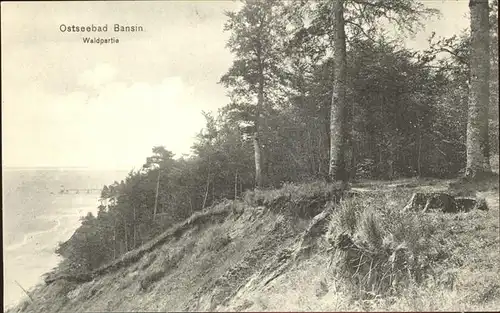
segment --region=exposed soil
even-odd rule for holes
[[[476,210],[440,216],[449,226],[443,243],[449,254],[438,271],[449,272],[450,282],[430,287],[426,286],[418,287],[412,296],[401,295],[399,299],[383,299],[361,302],[351,299],[331,276],[330,262],[331,257],[324,241],[325,226],[338,198],[335,194],[296,199],[278,194],[269,200],[261,201],[262,206],[253,207],[244,202],[222,204],[212,209],[215,214],[204,213],[174,227],[152,242],[79,281],[61,277],[51,280],[49,285],[39,286],[29,292],[35,302],[26,301],[11,311],[24,312],[154,311],[259,311],[266,310],[295,311],[380,310],[401,310],[486,309],[500,302],[499,263],[499,211],[498,186],[478,192],[474,195],[486,199],[489,211]],[[409,198],[397,200],[388,197],[388,205],[401,210],[400,203],[408,202],[413,192],[447,192],[450,181],[437,180],[421,182],[417,180],[402,180],[391,182],[364,182],[354,186],[350,191],[365,196],[371,193],[397,193]],[[314,214],[306,214],[308,206],[314,208]],[[418,303],[426,297],[430,304]]]

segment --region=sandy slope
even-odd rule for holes
[[[450,241],[447,246],[454,261],[443,265],[454,278],[453,288],[446,284],[423,286],[417,286],[398,298],[361,301],[352,299],[332,277],[329,266],[331,255],[325,250],[319,249],[308,258],[296,258],[301,237],[311,219],[300,217],[284,208],[283,202],[276,200],[268,206],[252,207],[243,202],[224,204],[230,212],[225,218],[208,222],[189,224],[179,236],[171,238],[154,250],[145,254],[137,261],[85,283],[80,284],[59,280],[48,286],[41,286],[32,292],[35,302],[17,307],[21,312],[34,312],[145,311],[289,311],[388,310],[485,310],[494,308],[500,301],[500,273],[498,232],[499,226],[498,189],[477,194],[485,197],[490,207],[489,212],[478,211],[442,216],[449,229],[443,229]],[[402,188],[408,191],[421,190],[443,190],[448,182],[436,181],[429,183],[401,182],[364,184],[357,187],[366,191]],[[401,203],[392,204],[397,208]]]

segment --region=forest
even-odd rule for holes
[[[199,133],[190,156],[177,157],[165,146],[153,147],[142,168],[132,171],[122,180],[103,187],[98,215],[88,214],[68,241],[60,244],[56,252],[64,259],[59,267],[72,272],[89,272],[140,246],[175,224],[226,199],[239,199],[249,190],[278,188],[284,185],[317,181],[340,181],[346,183],[363,180],[391,180],[404,177],[464,178],[473,179],[498,167],[498,1],[470,0],[471,26],[448,38],[429,36],[427,48],[420,50],[405,49],[404,40],[423,27],[428,19],[437,17],[440,13],[414,0],[267,0],[263,1],[244,1],[239,12],[226,12],[227,19],[224,30],[230,34],[227,46],[234,56],[234,61],[218,82],[226,88],[230,101],[215,114],[205,113],[206,125]]]

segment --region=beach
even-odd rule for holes
[[[4,306],[12,305],[26,296],[22,290],[16,283],[16,280],[24,289],[28,289],[43,281],[40,276],[56,267],[61,258],[54,253],[59,242],[63,242],[69,239],[73,233],[80,225],[80,217],[85,216],[88,212],[97,213],[97,199],[95,195],[86,196],[60,195],[54,199],[52,210],[55,211],[51,214],[42,216],[41,219],[50,222],[46,224],[48,229],[37,230],[30,232],[24,233],[22,241],[8,245],[4,245]],[[67,197],[72,197],[72,201],[68,201]]]
[[[89,194],[83,193],[77,194],[73,193],[59,194],[61,183],[72,188],[85,188],[89,186],[96,186],[95,177],[85,180],[85,175],[99,176],[96,174],[79,174],[75,172],[47,171],[18,171],[16,172],[4,172],[3,183],[3,237],[4,259],[4,308],[14,305],[27,296],[20,286],[27,290],[42,282],[42,275],[57,266],[61,259],[55,252],[59,243],[68,240],[81,223],[80,218],[90,213],[97,215],[100,194],[96,193]],[[104,176],[97,181],[108,181]],[[89,185],[86,181],[92,181],[93,185]]]

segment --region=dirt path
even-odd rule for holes
[[[400,188],[401,189],[412,190],[416,192],[440,192],[448,190],[451,180],[432,180],[424,179],[426,180],[410,179],[399,179],[401,180],[389,181],[365,181],[352,184],[351,190],[358,192],[386,192]]]

